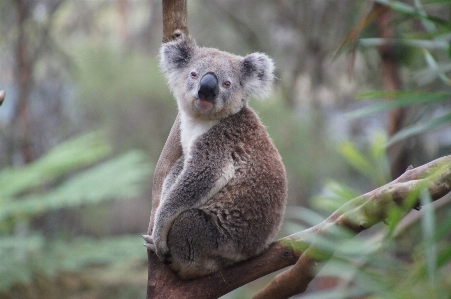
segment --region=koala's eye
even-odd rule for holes
[[[222,86],[225,88],[230,88],[231,84],[231,82],[230,81],[227,81],[223,82]]]
[[[197,78],[198,74],[194,71],[193,70],[190,74],[190,77],[194,79]]]

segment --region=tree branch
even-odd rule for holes
[[[170,170],[175,163],[182,155],[182,149],[180,141],[180,117],[178,114],[169,134],[168,138],[164,146],[156,165],[155,170],[153,182],[152,195],[152,206],[150,219],[147,234],[150,235],[153,229],[155,213],[160,201],[161,191],[164,179],[168,174]]]
[[[394,206],[404,207],[407,211],[413,203],[406,203],[405,200],[410,193],[421,191],[424,187],[428,190],[433,200],[438,200],[451,191],[451,156],[446,156],[414,169],[409,169],[397,179],[377,189],[349,201],[321,223],[309,229],[279,240],[280,245],[289,244],[292,248],[296,248],[301,240],[305,239],[307,233],[313,233],[334,237],[332,230],[337,226],[352,231],[355,235],[386,219],[389,211]],[[307,248],[293,267],[277,276],[271,283],[257,294],[253,299],[262,299],[266,298],[277,299],[287,298],[305,291],[308,285],[312,281],[319,269],[315,268],[319,259],[314,258],[315,245],[313,241]],[[320,259],[327,260],[332,254]]]

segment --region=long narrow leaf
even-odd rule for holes
[[[418,11],[418,9],[412,6],[405,3],[399,1],[383,0],[376,0],[375,2],[385,5],[389,7],[394,11],[398,12],[407,16],[413,17],[417,19],[430,21],[438,25],[442,26],[446,28],[451,29],[451,27],[450,23],[446,20],[436,17],[428,15],[425,15]]]
[[[430,52],[425,49],[423,49],[423,54],[425,58],[425,60],[429,68],[436,72],[436,73],[438,77],[444,84],[449,85],[450,85],[451,81],[450,80],[446,75],[445,73],[441,71],[439,66],[435,59],[434,58],[430,53]]]
[[[435,227],[435,215],[434,210],[431,204],[432,201],[429,192],[424,189],[420,197],[421,203],[424,207],[423,208],[423,212],[421,224],[422,229],[423,239],[425,243],[425,251],[427,266],[427,272],[430,283],[434,284],[437,265],[437,246],[434,241]]]
[[[437,28],[434,23],[426,19],[421,19],[423,26],[426,30],[427,31],[431,33],[437,30]],[[427,17],[427,13],[426,12],[423,8],[421,1],[417,0],[414,0],[415,8],[417,9],[418,13],[424,17]]]
[[[414,125],[402,130],[397,133],[391,138],[389,140],[386,145],[387,147],[397,142],[406,138],[421,134],[438,128],[445,125],[451,125],[451,113],[442,116],[428,121],[427,122]]]
[[[370,99],[391,98],[391,100],[385,102],[374,104],[352,112],[348,113],[347,116],[351,118],[357,118],[366,116],[371,114],[378,113],[397,108],[410,106],[427,103],[443,101],[451,99],[451,93],[431,93],[409,92],[396,91],[396,92],[373,91],[359,94],[356,98],[365,99]]]
[[[373,47],[382,46],[387,44],[396,45],[401,45],[419,48],[429,49],[433,50],[434,49],[438,49],[447,50],[449,47],[449,43],[445,40],[434,39],[434,40],[415,39],[411,39],[383,38],[363,38],[359,40],[359,45],[366,47]]]
[[[446,73],[451,71],[451,63],[440,63],[436,69],[433,69],[429,67],[422,69],[415,73],[413,77],[415,80],[419,85],[423,85],[428,84],[432,82],[436,79],[438,74],[445,74],[446,77]],[[444,82],[448,85],[450,85],[450,84],[449,80],[448,82]]]
[[[363,174],[364,174],[371,177],[373,170],[373,168],[364,155],[358,151],[358,149],[353,146],[350,142],[343,142],[341,146],[340,147],[340,152],[342,155],[351,166]]]

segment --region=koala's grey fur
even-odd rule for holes
[[[237,262],[259,254],[273,241],[280,227],[285,208],[287,183],[285,170],[280,155],[255,112],[247,104],[249,96],[264,97],[272,88],[274,67],[272,60],[263,53],[255,53],[242,57],[215,49],[198,47],[192,39],[186,37],[163,45],[160,52],[161,66],[178,104],[181,120],[180,130],[183,155],[177,161],[164,181],[159,205],[156,211],[154,228],[151,236],[144,236],[147,247],[155,251],[162,261],[166,262],[182,279],[191,279],[205,275]],[[203,100],[199,91],[201,82],[207,77],[218,84],[213,99]]]

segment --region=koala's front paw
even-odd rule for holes
[[[170,264],[172,263],[171,258],[172,256],[166,243],[161,241],[159,243],[155,242],[156,249],[156,253],[159,258],[162,262],[166,264]]]
[[[153,241],[153,239],[151,235],[142,235],[142,238],[147,242],[144,245],[146,248],[154,252],[156,252],[156,247]]]
[[[159,258],[163,263],[167,264],[171,264],[173,262],[170,260],[172,256],[166,243],[159,238],[156,238],[151,235],[142,235],[143,239],[147,242],[143,245],[145,246],[149,249],[156,253]]]

